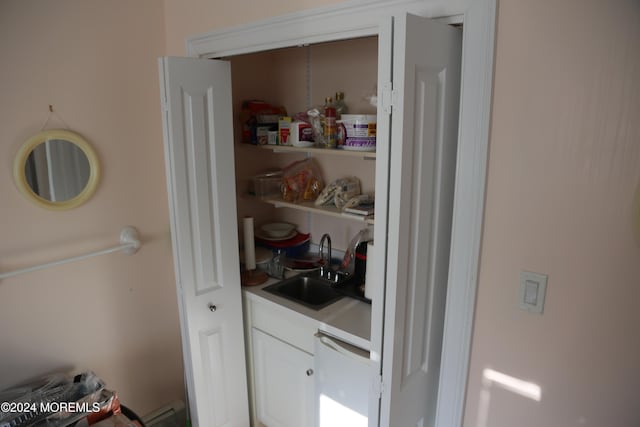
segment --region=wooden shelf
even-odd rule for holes
[[[351,151],[340,149],[319,148],[311,147],[300,147],[277,145],[254,145],[258,148],[272,151],[275,153],[291,153],[296,152],[305,153],[309,153],[313,155],[325,155],[351,157],[357,157],[374,160],[376,159],[376,151],[369,152],[367,151]]]
[[[290,203],[277,198],[257,198],[257,200],[274,205],[277,208],[285,207],[302,211],[311,212],[317,214],[362,222],[372,225],[374,224],[374,219],[370,218],[367,219],[361,216],[352,214],[344,213],[338,208],[334,206],[317,206],[312,202]]]

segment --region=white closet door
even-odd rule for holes
[[[394,17],[393,36],[393,79],[394,101],[392,111],[388,226],[388,240],[383,358],[383,386],[380,421],[381,426],[432,426],[435,419],[449,258],[460,88],[461,30],[447,25],[411,15]]]
[[[230,66],[227,62],[190,58],[160,58],[161,87],[164,109],[164,132],[174,260],[179,298],[184,358],[192,425],[201,427],[248,426],[249,422],[239,267],[232,122]]]

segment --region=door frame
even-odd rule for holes
[[[463,23],[462,69],[459,128],[449,274],[448,278],[441,369],[436,418],[436,427],[459,427],[463,420],[471,346],[482,234],[491,110],[494,56],[496,0],[355,0],[336,5],[298,12],[190,37],[186,41],[187,55],[195,57],[216,58],[307,44],[378,35],[381,31],[385,17],[400,13],[410,13],[425,17],[443,19],[446,23]]]

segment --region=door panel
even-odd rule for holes
[[[174,259],[179,300],[184,359],[192,424],[200,427],[245,426],[249,424],[238,251],[232,127],[230,67],[227,62],[187,58],[162,58],[160,62],[161,90],[165,108],[164,131]]]
[[[208,114],[207,107],[213,95],[208,92],[199,94],[195,88],[182,87],[183,118],[185,125],[185,147],[188,166],[187,172],[189,188],[193,190],[189,192],[189,206],[194,207],[188,211],[191,213],[190,223],[194,229],[192,251],[194,259],[196,289],[198,294],[203,294],[221,287],[216,272],[219,267],[210,261],[217,261],[215,246],[217,231],[215,225],[217,219],[213,204],[209,202],[214,196],[211,179],[201,179],[201,176],[213,177],[213,171],[209,153],[215,149],[201,142],[207,141],[208,124],[206,118]]]
[[[428,355],[430,345],[433,341],[434,320],[438,317],[434,310],[442,307],[434,307],[433,298],[437,285],[434,275],[435,235],[438,231],[434,200],[434,194],[437,190],[439,173],[437,159],[437,145],[440,141],[437,122],[442,119],[442,89],[438,77],[442,72],[415,67],[413,84],[415,97],[413,104],[415,113],[414,126],[414,143],[411,152],[411,180],[407,190],[410,207],[408,214],[410,227],[408,236],[409,250],[402,266],[406,275],[407,289],[405,301],[404,335],[403,339],[404,345],[403,352],[405,356],[402,383],[404,384],[416,375],[428,374],[430,366]]]
[[[394,18],[393,40],[394,44],[393,86],[395,97],[392,114],[390,162],[388,245],[383,361],[383,391],[381,403],[381,425],[432,426],[435,416],[448,268],[457,134],[461,47],[461,34],[459,30],[444,24],[409,15]]]

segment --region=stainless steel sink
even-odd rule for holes
[[[328,275],[327,279],[320,278],[317,272],[315,276],[305,275],[296,276],[266,287],[263,290],[296,302],[313,309],[318,310],[327,306],[343,297],[343,294],[331,287],[331,282]]]

